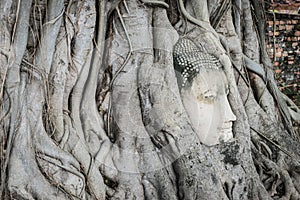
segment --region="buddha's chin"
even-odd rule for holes
[[[233,138],[233,136],[232,127],[228,128],[223,128],[220,133],[219,141],[222,142],[226,142],[232,138]]]

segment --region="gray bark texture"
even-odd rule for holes
[[[248,0],[71,0],[0,0],[0,123],[1,199],[80,199],[115,200],[119,199],[212,200],[250,200],[261,199],[300,200],[300,136],[294,128],[294,123],[299,123],[300,109],[277,89],[271,64],[266,52],[265,35],[264,1]],[[180,73],[174,68],[173,47],[183,37],[188,38],[220,62],[228,79],[229,91],[228,100],[237,119],[233,125],[233,139],[210,147],[199,140],[181,100]]]

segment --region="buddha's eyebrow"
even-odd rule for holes
[[[204,95],[212,91],[210,90],[212,89],[209,89],[203,92]]]
[[[208,95],[206,94],[213,95],[217,92],[212,89],[209,89],[205,91],[201,94],[204,95]]]

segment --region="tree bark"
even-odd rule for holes
[[[264,5],[262,1],[242,0],[187,1],[141,0],[101,0],[65,1],[61,0],[45,1],[10,1],[0,0],[0,96],[0,119],[1,199],[188,199],[300,199],[300,135],[293,129],[293,122],[297,122],[300,111],[287,97],[280,93],[275,82],[271,63],[267,55],[264,34]],[[181,38],[187,38],[221,64],[228,81],[229,91],[228,100],[237,119],[233,125],[233,139],[210,147],[202,143],[182,102],[181,72],[176,70],[173,49]]]

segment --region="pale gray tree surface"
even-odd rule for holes
[[[272,66],[266,52],[263,1],[248,0],[91,0],[0,0],[0,117],[1,199],[147,199],[264,199],[300,200],[300,154],[299,133],[295,132],[292,124],[300,122],[300,109],[279,91],[273,77]],[[202,67],[222,70],[219,80],[226,86],[226,92],[222,93],[228,100],[232,113],[230,121],[231,132],[227,132],[226,139],[209,141],[204,140],[201,135],[206,128],[217,128],[208,124],[199,128],[194,125],[195,118],[184,103],[186,83],[195,84],[198,70]],[[184,37],[191,41],[190,46],[179,46]],[[200,112],[199,119],[207,117],[207,112]],[[187,66],[192,66],[195,71],[184,72]],[[181,58],[191,65],[181,64]],[[215,77],[210,74],[206,82]],[[211,118],[211,123],[217,119]]]

